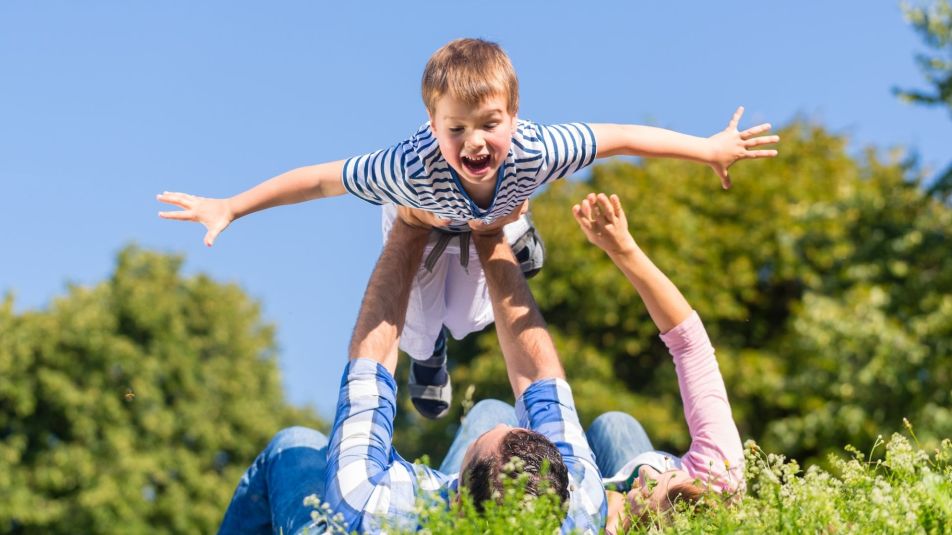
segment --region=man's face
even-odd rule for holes
[[[463,468],[468,467],[472,460],[494,455],[498,452],[502,441],[513,427],[503,424],[498,424],[497,426],[482,434],[469,446],[464,455],[461,466]]]
[[[507,158],[517,123],[516,118],[507,111],[507,99],[502,96],[494,96],[475,106],[464,103],[448,95],[444,95],[437,102],[430,119],[431,125],[443,156],[451,167],[456,171],[468,192],[472,193],[471,188],[477,193],[494,190],[497,171]]]

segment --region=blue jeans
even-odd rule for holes
[[[321,499],[324,495],[324,485],[328,439],[323,433],[303,427],[292,427],[279,432],[259,455],[240,480],[219,530],[219,535],[243,534],[276,534],[291,535],[311,523],[311,513],[314,509],[303,504],[304,497],[314,494]],[[496,400],[482,400],[473,407],[462,424],[440,468],[441,472],[451,474],[459,471],[465,451],[477,437],[502,422],[516,427],[517,420],[512,406]]]
[[[323,498],[328,439],[323,433],[303,427],[292,427],[279,432],[243,475],[223,519],[218,535],[243,534],[276,534],[291,535],[311,522],[312,507],[303,506],[303,499],[312,494]],[[639,423],[632,416],[619,412],[609,412],[598,417],[585,433],[602,476],[611,476],[637,454],[654,449]],[[500,423],[517,426],[515,411],[511,405],[497,400],[482,400],[470,410],[455,437],[439,469],[446,474],[459,472],[465,452],[474,440]]]
[[[311,522],[310,514],[314,509],[303,505],[304,498],[312,494],[322,497],[324,493],[324,478],[326,467],[328,438],[322,433],[305,427],[291,427],[278,432],[243,475],[236,489],[219,530],[218,534],[276,534],[291,535]]]
[[[598,468],[603,477],[611,477],[629,461],[641,453],[654,450],[650,440],[639,422],[630,414],[614,411],[605,413],[596,418],[586,432],[587,440],[595,455]]]

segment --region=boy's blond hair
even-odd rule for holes
[[[509,58],[498,44],[480,39],[464,38],[452,41],[439,49],[431,56],[424,70],[422,81],[422,94],[425,106],[430,114],[434,114],[437,101],[443,96],[448,94],[464,103],[475,106],[494,96],[502,96],[508,99],[507,111],[514,116],[518,109],[518,80]]]

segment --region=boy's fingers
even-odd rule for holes
[[[778,143],[780,139],[778,135],[773,135],[769,136],[763,136],[745,140],[744,145],[746,148],[767,144],[771,144]]]
[[[191,199],[186,195],[178,193],[166,193],[157,196],[157,200],[184,208],[190,208],[189,203]]]
[[[754,159],[759,158],[774,157],[778,155],[778,150],[755,150],[753,151],[747,151],[744,157]]]
[[[752,136],[754,136],[767,131],[771,129],[771,123],[764,123],[759,125],[752,127],[746,130],[741,133],[741,138],[746,139]]]
[[[730,188],[732,184],[729,174],[729,172],[725,172],[721,177],[722,188],[726,190]]]
[[[728,128],[731,129],[736,129],[742,116],[744,112],[744,106],[739,106],[733,115],[729,123]]]
[[[162,218],[174,220],[184,220],[189,221],[194,220],[194,214],[190,211],[187,210],[183,211],[162,211],[157,214]]]

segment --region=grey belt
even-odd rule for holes
[[[468,275],[469,249],[469,244],[471,236],[471,231],[457,231],[442,229],[433,229],[438,234],[438,238],[432,249],[425,259],[424,265],[428,272],[432,272],[437,261],[444,252],[450,241],[455,237],[459,236],[460,252],[460,263]]]

